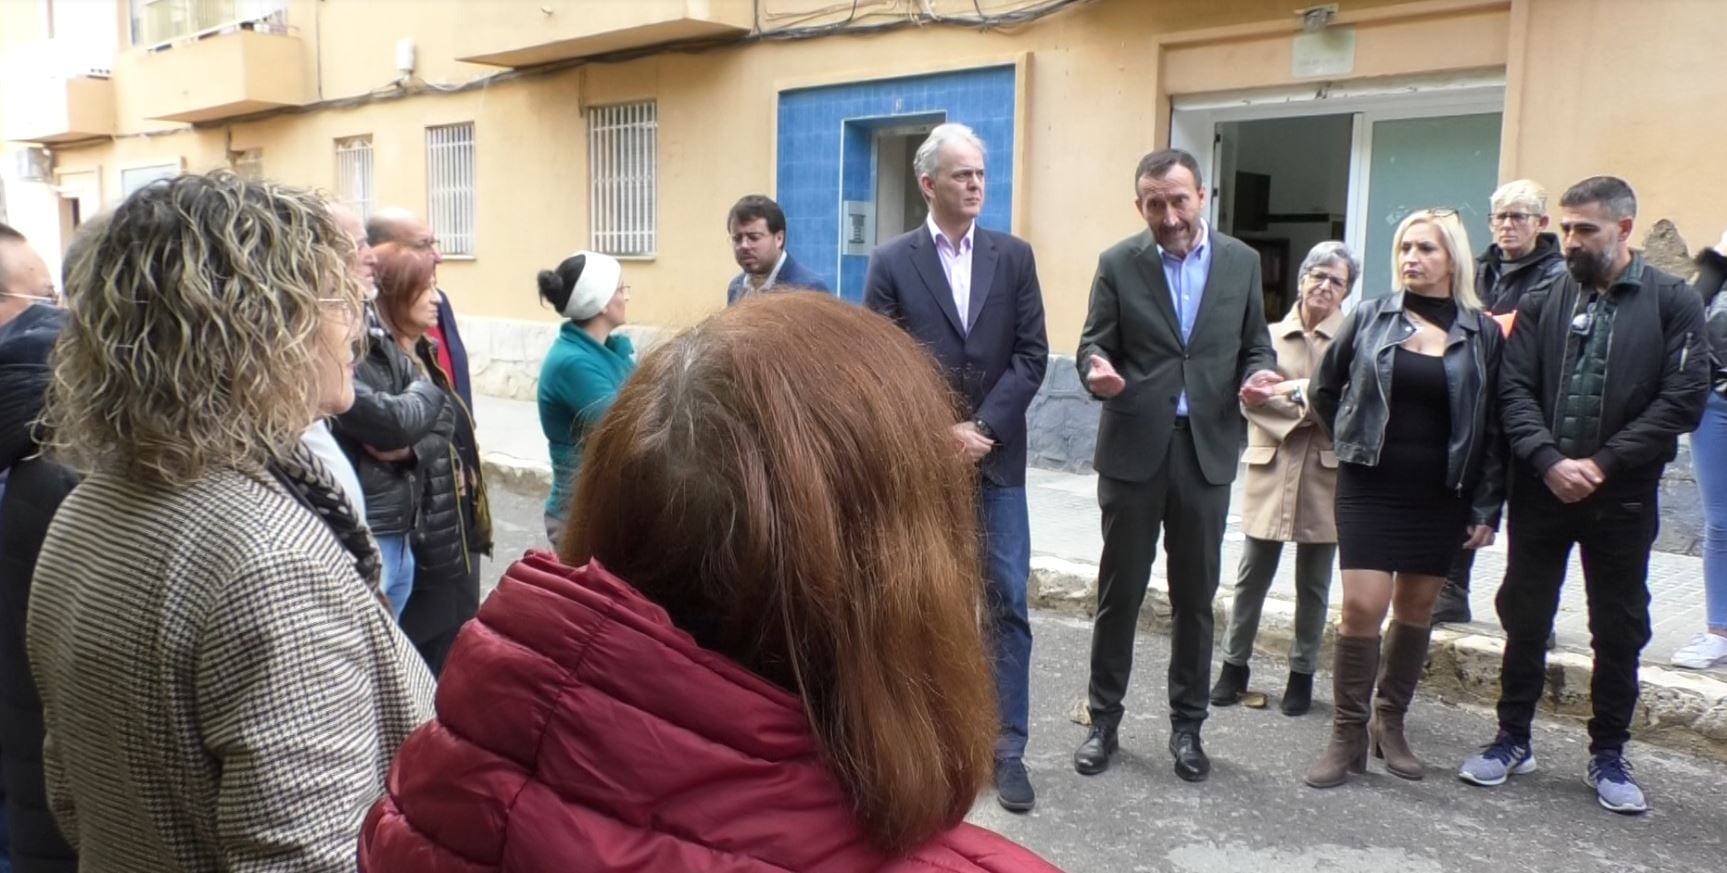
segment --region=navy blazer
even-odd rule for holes
[[[962,403],[964,420],[982,419],[994,433],[997,445],[980,463],[983,477],[1001,487],[1024,486],[1027,461],[1026,410],[1043,382],[1048,356],[1044,309],[1032,250],[1025,240],[977,227],[973,240],[971,293],[969,303],[969,331],[964,329],[930,232],[925,224],[878,247],[870,256],[863,305],[895,321],[933,354]]]
[[[788,252],[777,276],[772,290],[807,290],[832,293],[822,278],[796,261]],[[735,305],[744,294],[746,273],[740,272],[730,283],[727,290],[727,306]]]
[[[438,292],[438,312],[439,326],[455,372],[449,375],[458,394],[471,414],[474,408],[472,396],[468,354],[460,334],[452,307],[446,294],[439,287]]]

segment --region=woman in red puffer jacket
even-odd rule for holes
[[[1043,873],[1055,868],[1004,838],[960,821],[990,776],[998,710],[978,621],[981,597],[973,471],[946,433],[955,413],[934,363],[911,339],[879,316],[820,295],[772,295],[723,311],[649,355],[589,440],[560,556],[534,552],[515,564],[454,645],[437,695],[438,718],[408,739],[391,770],[388,791],[364,824],[359,866],[368,873],[685,871]]]

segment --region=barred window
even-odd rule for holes
[[[336,196],[339,202],[362,217],[362,221],[369,219],[375,208],[372,143],[370,134],[336,139],[334,143]]]
[[[229,158],[230,169],[238,176],[248,181],[256,182],[264,180],[264,173],[262,149],[258,148],[251,148],[238,151],[229,151]]]
[[[427,128],[428,209],[431,228],[438,238],[441,252],[447,256],[473,256],[475,252],[475,180],[474,125],[469,122]]]
[[[657,106],[653,101],[589,109],[592,247],[595,251],[622,256],[652,256],[656,253],[657,187]]]

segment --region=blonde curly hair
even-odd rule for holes
[[[155,183],[131,195],[116,211],[67,275],[68,323],[53,356],[54,373],[43,417],[58,455],[77,468],[106,470],[168,487],[185,486],[217,468],[253,470],[291,450],[317,414],[319,365],[329,351],[319,347],[324,308],[335,307],[358,319],[364,296],[349,268],[355,247],[319,197],[306,190],[244,180],[226,170]]]

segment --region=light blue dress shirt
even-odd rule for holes
[[[1189,341],[1202,300],[1211,265],[1212,253],[1209,244],[1209,228],[1202,222],[1193,247],[1183,259],[1158,246],[1158,250],[1180,328],[1183,344]],[[1188,399],[1184,388],[1178,399],[1176,414],[1180,417],[1188,416]]]

